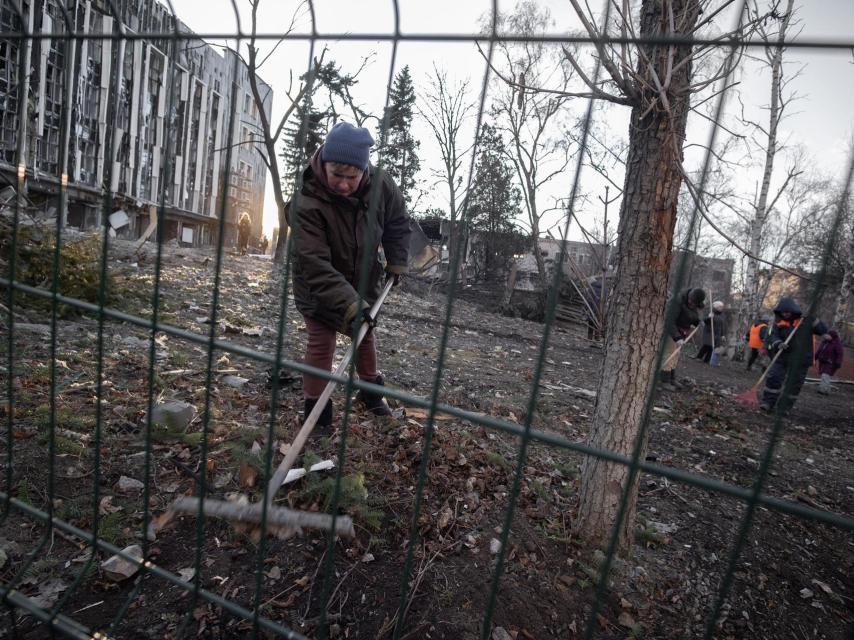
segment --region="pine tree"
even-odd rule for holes
[[[407,207],[411,205],[412,198],[415,192],[416,176],[420,168],[420,161],[417,154],[421,143],[412,137],[411,129],[416,96],[408,65],[397,74],[389,96],[389,103],[385,115],[389,125],[384,137],[381,130],[378,136],[378,151],[381,165],[394,179],[403,194]]]
[[[283,182],[286,192],[292,189],[297,173],[305,167],[315,152],[324,141],[327,113],[315,109],[310,104],[307,108],[301,107],[296,110],[284,130],[284,148],[281,154],[285,167]],[[301,128],[305,122],[305,137],[302,145],[299,144]]]
[[[468,196],[469,200],[468,212],[471,228],[483,232],[485,236],[484,251],[484,264],[486,280],[497,276],[498,269],[504,267],[517,249],[517,235],[514,220],[520,213],[521,194],[519,189],[514,183],[514,172],[502,151],[503,145],[502,138],[495,128],[487,124],[483,124],[478,146],[479,154],[476,162],[474,179]]]

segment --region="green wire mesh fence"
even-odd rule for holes
[[[85,46],[98,49],[102,63],[98,87],[109,96],[102,108],[107,128],[100,141],[105,159],[119,158],[121,139],[112,134],[126,126],[126,106],[117,99],[127,84],[124,50],[141,42],[154,43],[166,59],[175,59],[180,47],[221,38],[239,50],[250,38],[249,32],[192,34],[182,27],[174,11],[148,3],[113,1],[86,3],[51,0],[40,6],[42,29],[33,27],[37,3],[2,0],[3,42],[17,68],[4,70],[15,80],[6,87],[6,110],[17,114],[13,153],[7,146],[3,162],[16,169],[11,214],[11,232],[1,282],[5,292],[5,389],[3,525],[27,520],[40,525],[23,559],[0,583],[0,594],[9,611],[7,629],[24,637],[35,628],[75,638],[132,637],[129,617],[142,600],[157,608],[156,592],[167,587],[186,593],[175,618],[174,638],[203,633],[198,608],[209,605],[242,627],[207,631],[214,637],[236,636],[304,638],[295,625],[273,616],[262,586],[271,555],[283,552],[267,540],[267,510],[263,511],[260,537],[242,562],[215,571],[252,574],[252,595],[226,589],[220,594],[202,587],[208,547],[221,544],[220,532],[200,510],[183,545],[192,578],[164,569],[157,558],[168,555],[169,533],[156,540],[154,468],[162,462],[157,424],[152,421],[161,385],[157,355],[163,336],[199,348],[205,356],[204,381],[199,388],[201,427],[190,472],[195,480],[194,494],[203,500],[221,491],[211,485],[208,472],[216,462],[209,448],[217,428],[213,394],[220,356],[241,358],[270,367],[269,407],[260,455],[262,480],[273,472],[276,435],[281,425],[281,386],[288,373],[308,373],[343,384],[347,398],[340,426],[335,477],[326,509],[335,521],[348,488],[345,471],[351,426],[351,391],[366,388],[426,412],[421,440],[402,570],[389,578],[389,591],[398,602],[398,614],[383,630],[393,638],[411,637],[406,615],[417,587],[415,566],[438,416],[446,415],[512,438],[518,445],[500,527],[500,536],[483,611],[476,611],[480,638],[490,638],[518,500],[532,444],[624,465],[630,471],[583,634],[592,638],[630,498],[630,487],[641,472],[699,488],[745,503],[725,574],[707,616],[706,637],[712,638],[759,508],[852,531],[854,520],[845,514],[819,510],[763,493],[784,423],[777,415],[751,488],[645,460],[642,454],[656,386],[649,388],[641,430],[630,457],[534,429],[542,375],[548,358],[566,252],[560,249],[529,385],[523,425],[471,411],[441,401],[459,281],[450,276],[430,394],[424,397],[358,382],[353,368],[342,378],[304,365],[291,355],[290,259],[282,267],[274,349],[261,351],[218,336],[228,200],[221,195],[209,205],[215,221],[209,328],[206,334],[171,325],[163,307],[163,254],[168,209],[174,197],[177,150],[187,142],[166,131],[156,164],[148,169],[148,200],[156,204],[156,249],[150,294],[136,312],[116,308],[111,295],[110,250],[114,236],[108,219],[128,178],[120,162],[105,161],[91,191],[100,203],[102,224],[93,297],[87,300],[63,290],[63,214],[68,208],[69,175],[74,156],[69,147],[79,133],[76,109],[90,89],[77,79]],[[108,367],[119,366],[109,352],[109,332],[123,325],[146,330],[147,369],[139,373],[147,393],[144,425],[123,442],[141,447],[140,556],[130,554],[111,541],[115,520],[105,499],[102,457],[120,441],[105,433],[110,386]],[[401,42],[477,42],[486,50],[475,132],[484,120],[496,42],[544,42],[549,44],[703,46],[722,49],[727,57],[715,96],[717,117],[722,115],[737,58],[746,49],[767,47],[767,42],[748,38],[693,38],[673,31],[656,37],[559,35],[538,37],[498,32],[498,4],[493,4],[491,25],[481,34],[462,35],[401,33],[399,26],[401,7],[394,3],[396,26],[394,32],[363,34],[296,32],[255,34],[258,39],[310,42],[310,61],[318,41],[390,41],[392,50],[387,86],[391,87]],[[56,157],[50,176],[58,214],[53,239],[42,248],[52,253],[50,271],[38,287],[22,279],[20,255],[27,208],[26,183],[35,176],[29,162],[35,137],[28,92],[32,43],[39,43],[54,63],[53,85],[62,97],[54,114]],[[96,321],[90,337],[95,365],[92,432],[78,456],[89,496],[79,508],[87,527],[73,526],[60,498],[66,476],[59,474],[60,447],[67,447],[60,396],[70,388],[59,384],[61,317],[70,310]],[[16,437],[27,392],[15,382],[22,354],[16,342],[16,310],[22,299],[41,304],[51,324],[45,340],[50,359],[40,383],[51,391],[43,420],[43,450],[36,458]],[[99,563],[101,554],[120,555],[139,571],[133,583],[98,624],[85,625],[75,620],[78,596]],[[25,594],[28,577],[55,544],[56,536],[82,544],[73,580],[52,603]],[[334,620],[326,605],[337,593],[339,544],[329,533],[319,559],[319,615],[313,626],[325,638]],[[234,98],[222,118],[222,193],[229,184],[237,148],[239,99]],[[569,184],[565,236],[576,205],[594,107],[590,98],[583,121],[573,181]],[[176,64],[166,64],[161,71],[160,113],[175,113],[183,91]],[[232,56],[216,95],[240,94],[235,80],[243,71],[241,58]],[[720,118],[715,117],[696,189],[702,195],[711,168]],[[788,46],[845,51],[852,43],[800,39]],[[828,249],[814,287],[808,315],[816,310],[829,257]],[[462,260],[459,242],[450,257],[449,272],[458,275]],[[687,277],[683,259],[669,288],[677,292]],[[128,17],[147,6],[150,16],[131,29]],[[104,16],[101,33],[90,31],[91,10]],[[854,157],[845,170],[843,202],[848,200]],[[620,9],[616,3],[603,2],[604,22]],[[702,201],[694,206],[689,223],[692,229],[702,215]],[[743,35],[744,9],[740,3],[734,33]],[[601,84],[601,58],[590,75],[594,86]],[[39,498],[24,493],[22,483],[33,484]],[[842,207],[840,203],[830,235],[839,228]],[[369,210],[375,211],[379,195],[374,187]],[[308,130],[304,121],[296,135],[303,140]],[[42,626],[22,622],[22,611]],[[229,576],[216,576],[225,585]]]

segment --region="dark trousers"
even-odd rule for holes
[[[713,350],[711,345],[704,345],[700,349],[695,357],[709,364]]]
[[[804,383],[811,363],[802,363],[793,365],[791,372],[791,387],[786,395],[782,393],[786,377],[788,365],[778,361],[773,364],[765,380],[765,386],[762,396],[762,402],[772,408],[779,402],[781,412],[785,413],[793,407]]]
[[[751,348],[750,353],[746,367],[748,371],[751,370],[752,366],[759,356],[760,352],[758,348]]]

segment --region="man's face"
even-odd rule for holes
[[[792,317],[792,313],[788,311],[784,311],[781,313],[781,317],[786,320],[790,320]]]
[[[338,194],[344,196],[350,196],[355,193],[361,181],[364,172],[358,168],[353,166],[336,163],[326,163],[325,168],[327,181],[333,191]]]

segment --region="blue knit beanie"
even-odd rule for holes
[[[345,122],[339,122],[333,126],[327,135],[321,151],[321,161],[326,162],[335,162],[354,166],[364,171],[369,165],[369,152],[374,140],[366,128],[357,127]]]

